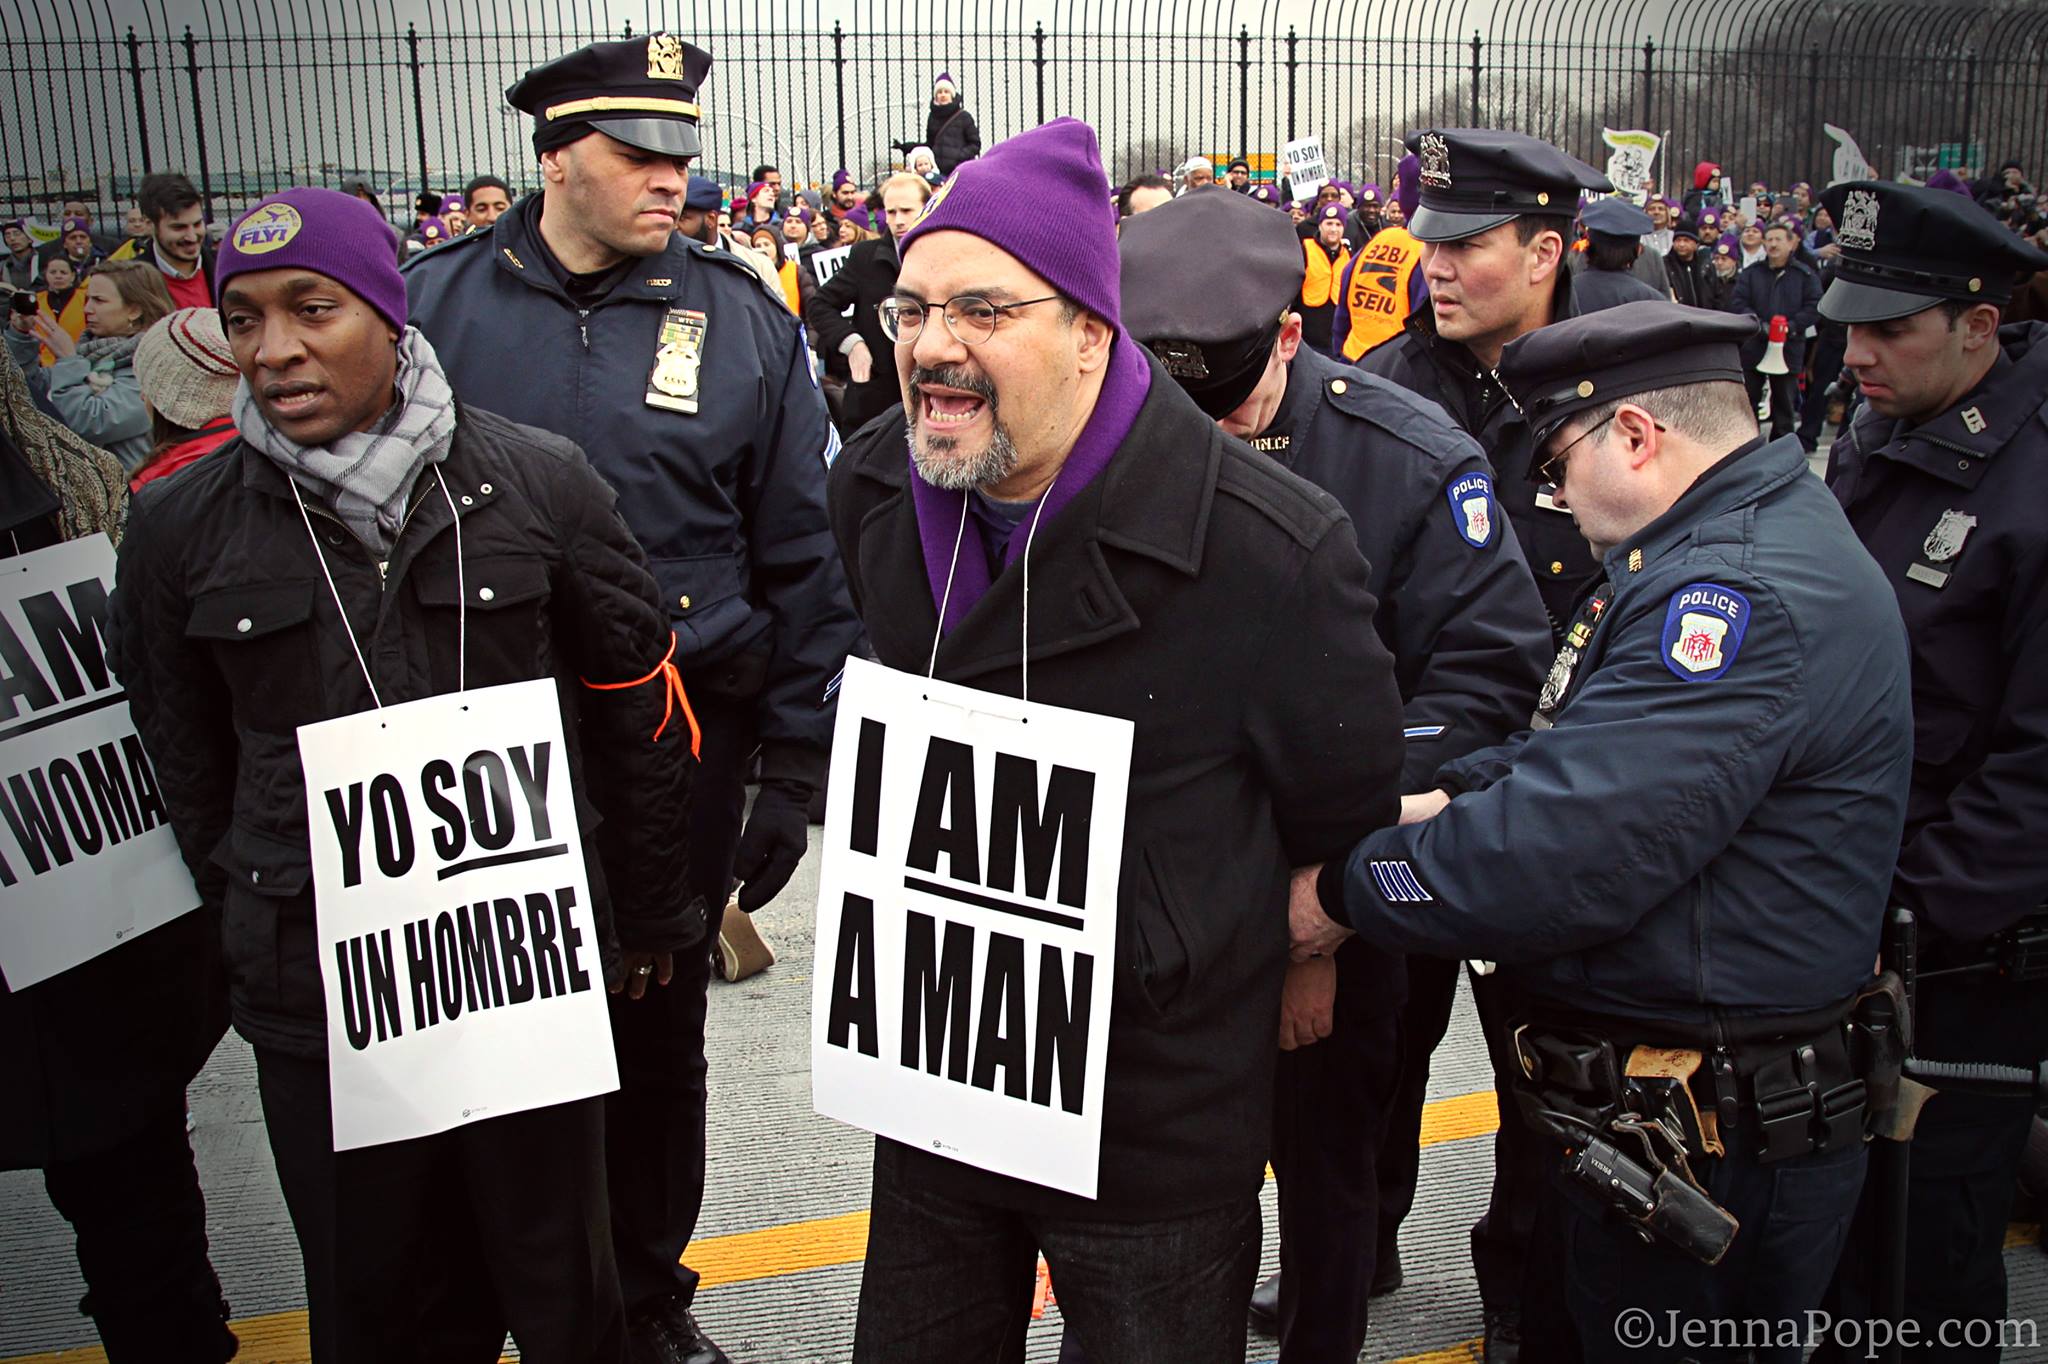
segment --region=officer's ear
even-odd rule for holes
[[[548,185],[559,185],[566,181],[567,173],[563,163],[563,156],[569,149],[568,145],[541,152],[539,158],[544,180]]]
[[[1998,345],[1998,330],[2003,317],[1997,305],[1986,303],[1970,307],[1957,322],[1954,328],[1963,335],[1963,348],[1966,353],[1976,352],[1988,345]]]
[[[1550,281],[1561,264],[1567,248],[1563,238],[1558,232],[1546,230],[1538,233],[1528,245],[1529,255],[1529,281],[1532,286],[1540,286]]]
[[[1661,437],[1667,428],[1648,409],[1633,403],[1623,402],[1612,417],[1612,428],[1617,439],[1624,441],[1629,451],[1628,464],[1631,470],[1639,469],[1657,458],[1662,446]]]
[[[1299,351],[1303,339],[1304,323],[1299,313],[1289,312],[1286,316],[1276,342],[1276,351],[1281,364],[1289,364]]]

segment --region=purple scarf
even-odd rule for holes
[[[1104,470],[1132,428],[1150,389],[1150,368],[1144,353],[1119,329],[1096,406],[1069,455],[1041,497],[1042,509],[1036,514],[1042,524],[1054,520],[1068,503]],[[920,540],[934,606],[946,603],[941,633],[952,631],[992,585],[985,556],[974,543],[954,565],[955,549],[964,538],[959,529],[966,510],[964,493],[937,489],[917,475],[913,461],[911,487]],[[1005,567],[1015,564],[1024,551],[1029,535],[1012,535],[1006,551]],[[953,582],[950,599],[945,598],[949,571]]]

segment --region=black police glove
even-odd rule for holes
[[[749,914],[774,898],[786,884],[808,848],[807,810],[812,793],[808,786],[791,780],[771,779],[762,782],[742,834],[735,859],[734,876],[743,882],[738,899],[738,909]]]

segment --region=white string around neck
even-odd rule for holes
[[[376,707],[381,710],[384,705],[353,628],[313,526],[297,480],[287,477],[343,628]],[[439,472],[435,470],[435,481],[453,517],[458,595],[458,694],[466,691],[466,622],[467,598],[462,546],[461,515]]]
[[[1057,471],[1052,481],[1038,499],[1027,532],[1026,544],[1021,556],[1022,588],[1022,624],[1020,646],[1020,699],[1028,701],[1028,685],[1030,554],[1036,530],[1052,490],[1060,475]],[[928,679],[935,679],[937,655],[945,628],[946,613],[954,583],[960,549],[968,516],[968,498],[973,494],[963,492],[960,519],[939,606],[938,621],[928,663]]]

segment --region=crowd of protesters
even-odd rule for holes
[[[704,973],[715,956],[732,978],[767,959],[745,916],[775,895],[802,856],[821,795],[836,669],[878,637],[899,602],[917,598],[924,585],[916,535],[896,535],[900,562],[861,562],[857,549],[868,526],[954,508],[960,532],[973,520],[987,553],[963,590],[986,592],[1015,556],[1010,536],[1033,507],[1053,507],[1049,529],[1075,489],[1051,489],[1064,460],[1156,460],[1162,470],[1185,448],[1216,448],[1193,535],[1239,535],[1243,554],[1219,553],[1224,569],[1192,588],[1202,556],[1160,539],[1160,522],[1120,532],[1162,562],[1148,565],[1144,590],[1172,603],[1176,593],[1215,591],[1215,580],[1242,570],[1277,595],[1283,582],[1301,585],[1299,661],[1399,743],[1395,668],[1409,663],[1327,615],[1342,600],[1370,615],[1379,592],[1397,613],[1430,590],[1426,583],[1366,585],[1366,569],[1332,493],[1316,493],[1290,473],[1283,483],[1256,452],[1287,466],[1301,452],[1285,425],[1299,418],[1304,433],[1318,420],[1297,407],[1328,395],[1332,423],[1354,421],[1432,447],[1405,455],[1421,469],[1429,460],[1463,461],[1451,477],[1421,484],[1420,504],[1454,518],[1436,528],[1453,556],[1515,545],[1494,519],[1497,427],[1445,411],[1458,404],[1404,371],[1404,348],[1436,346],[1432,261],[1465,239],[1529,219],[1521,246],[1543,241],[1546,222],[1567,224],[1547,267],[1557,285],[1522,290],[1541,318],[1521,327],[1510,317],[1497,329],[1515,339],[1552,328],[1586,348],[1585,373],[1626,372],[1633,358],[1587,319],[1608,310],[1668,342],[1668,356],[1738,354],[1742,392],[1721,373],[1723,397],[1751,414],[1724,424],[1740,431],[1691,470],[1704,481],[1742,459],[1761,461],[1762,436],[1779,441],[1777,460],[1810,453],[1849,430],[1859,402],[1850,327],[1866,322],[1831,319],[1823,304],[1856,251],[1871,250],[1873,219],[1838,224],[1827,203],[1804,182],[1742,185],[1711,161],[1696,166],[1675,195],[1661,185],[1614,186],[1566,153],[1517,135],[1451,130],[1457,155],[1508,166],[1502,203],[1534,185],[1606,186],[1541,213],[1525,204],[1462,236],[1443,235],[1460,215],[1442,196],[1450,183],[1443,135],[1432,132],[1384,180],[1330,179],[1305,186],[1256,174],[1249,158],[1217,164],[1202,155],[1110,185],[1102,174],[1092,132],[1070,119],[991,146],[949,72],[935,79],[922,138],[892,144],[901,162],[868,184],[849,170],[755,165],[737,187],[692,171],[698,144],[694,115],[607,121],[598,113],[555,129],[538,113],[535,146],[545,187],[530,196],[512,187],[532,177],[508,170],[467,179],[459,191],[423,191],[410,204],[409,221],[394,223],[379,185],[355,180],[269,195],[259,207],[290,209],[297,239],[281,255],[251,250],[209,222],[203,195],[184,174],[150,174],[122,218],[123,232],[101,234],[83,202],[63,204],[52,229],[26,219],[0,224],[0,280],[12,291],[3,367],[7,438],[61,505],[44,517],[53,533],[120,532],[125,492],[139,493],[137,527],[122,548],[123,580],[114,610],[116,660],[128,682],[145,742],[175,748],[185,729],[206,729],[197,744],[166,765],[168,798],[189,863],[202,873],[208,857],[259,873],[242,843],[239,781],[291,792],[282,816],[304,820],[289,728],[245,721],[246,678],[224,677],[186,634],[198,635],[185,584],[204,572],[226,571],[207,557],[224,543],[248,561],[230,565],[233,593],[261,595],[288,538],[294,555],[302,517],[309,538],[315,518],[271,492],[317,497],[328,542],[373,550],[346,602],[331,573],[325,582],[353,645],[350,604],[389,647],[354,655],[375,697],[376,675],[432,695],[446,668],[429,652],[419,621],[393,606],[386,622],[385,575],[418,503],[430,509],[418,537],[436,533],[440,503],[409,494],[461,477],[487,497],[493,482],[525,492],[548,511],[494,548],[556,587],[543,641],[503,611],[469,628],[519,678],[581,675],[627,678],[655,669],[618,702],[583,701],[593,759],[622,765],[632,779],[600,795],[608,841],[603,854],[637,876],[618,875],[601,916],[614,991],[639,1002],[645,992],[671,987],[674,995],[642,1009],[614,1001],[624,1090],[609,1103],[542,1109],[561,1125],[486,1129],[522,1137],[411,1160],[404,1143],[371,1157],[378,1177],[365,1186],[400,1191],[395,1200],[475,1196],[437,1186],[437,1171],[496,1162],[516,1176],[537,1161],[536,1144],[551,1153],[546,1190],[521,1189],[542,1222],[548,1255],[589,1255],[573,1291],[550,1279],[553,1262],[531,1264],[494,1294],[472,1282],[461,1325],[486,1344],[491,1359],[509,1327],[529,1356],[712,1364],[725,1358],[693,1317],[694,1273],[679,1265],[703,1195]],[[398,1225],[392,1208],[335,1208],[350,1175],[369,1167],[328,1150],[317,965],[308,958],[270,961],[280,1002],[266,1016],[251,1000],[247,921],[230,928],[235,1023],[257,1046],[270,1134],[294,1216],[314,1301],[316,1360],[392,1358],[384,1344],[404,1338],[419,1323],[381,1318],[364,1305],[381,1292],[419,1306],[428,1289],[337,1267],[336,1246],[361,1259],[374,1239],[352,1237],[349,1227]],[[1139,249],[1125,251],[1125,279],[1162,221],[1247,223],[1262,252],[1244,278],[1284,278],[1290,294],[1277,322],[1267,311],[1225,320],[1250,330],[1174,349],[1191,330],[1156,338],[1124,335],[1137,310],[1119,301],[1117,232]],[[1079,340],[1045,349],[1075,372],[1032,390],[1029,366],[1013,368],[1000,379],[1046,407],[1097,389],[1093,420],[1108,411],[1121,425],[1114,439],[1091,445],[1076,422],[1067,448],[1047,438],[1024,453],[1047,480],[1024,489],[1014,447],[1002,476],[942,483],[953,437],[933,437],[924,424],[971,427],[987,409],[997,435],[1008,435],[994,415],[996,386],[960,356],[1000,369],[1002,347],[987,345],[1014,310],[1062,300],[1065,318],[1031,333],[1022,327],[1003,335],[1038,335],[1057,326]],[[922,1310],[917,1254],[941,1254],[902,1229],[925,1234],[946,1214],[910,1207],[919,1197],[918,1152],[877,1157],[877,1226],[869,1257],[870,1295],[894,1293],[903,1301],[865,1299],[858,1357],[871,1360],[946,1357],[943,1348],[910,1356],[883,1318]],[[1553,604],[1541,571],[1513,558],[1505,606],[1521,630],[1522,716],[1552,647],[1564,680],[1544,688],[1539,731],[1611,598],[1584,592],[1595,566],[1585,560],[1584,579]],[[1316,767],[1313,729],[1293,708],[1337,703],[1297,694],[1309,683],[1285,675],[1256,680],[1274,714],[1252,726],[1274,751],[1258,750],[1226,784],[1216,763],[1192,751],[1188,765],[1220,783],[1208,806],[1316,803],[1290,786],[1296,766]],[[688,283],[694,308],[717,305],[721,329],[707,352],[623,358],[630,328],[701,324],[705,313],[622,291],[635,287],[634,259],[713,265]],[[2017,242],[2048,248],[2048,213],[2017,162],[1974,179],[1942,171],[1924,188],[1969,202]],[[584,67],[569,59],[538,69],[508,95],[525,112],[568,106],[606,62],[653,74],[667,56],[649,38],[596,45]],[[190,1328],[185,1358],[226,1359],[225,1313],[201,1240],[165,1253],[184,1266],[177,1299],[160,1320]],[[558,391],[519,368],[543,324],[574,311],[583,353]],[[1495,363],[1528,380],[1553,382],[1542,347],[1471,349],[1496,417],[1508,385]],[[981,241],[1016,288],[997,292],[1011,302],[968,293],[941,265],[963,240]],[[294,703],[312,720],[362,709],[357,672],[294,680]],[[1594,408],[1591,381],[1581,384],[1578,404],[1536,434],[1519,462],[1557,475],[1529,498],[1554,498],[1565,485],[1565,455],[1577,442],[1544,454],[1545,441]],[[661,209],[634,219],[631,251],[604,235],[623,235],[592,186],[659,181]],[[1084,1288],[1076,1275],[1072,1320],[1102,1340],[1131,1341],[1155,1326],[1134,1329],[1115,1305],[1091,1317],[1093,1291],[1113,1304],[1115,1287]],[[642,724],[666,698],[664,675],[678,696],[689,676],[693,766],[685,767],[680,733],[643,743]],[[116,1360],[148,1358],[147,1332],[110,1288],[96,1311]],[[1590,449],[1639,440],[1644,452],[1668,431],[1658,412],[1621,407],[1579,432],[1580,440],[1625,417]],[[1214,842],[1192,813],[1175,854],[1278,894],[1248,861],[1194,846]],[[1214,1321],[1188,1314],[1176,1329],[1201,1345],[1189,1358],[1225,1358],[1244,1303],[1226,1294],[1221,1337]],[[1278,938],[1247,933],[1232,969],[1272,986],[1280,969]],[[168,1159],[187,1203],[198,1201],[188,1156],[163,1143],[172,1109],[161,1104],[150,1114],[151,1159]],[[2020,282],[2001,311],[2005,323],[2048,319],[2048,271]],[[1362,775],[1348,795],[1391,826],[1396,791],[1390,771]],[[1299,1287],[1250,1300],[1255,1319],[1285,1334],[1302,1311]],[[1485,1358],[1517,1358],[1519,1323],[1489,1303]],[[322,282],[319,305],[343,320],[307,323],[294,310],[293,270]],[[1252,834],[1267,863],[1304,862],[1290,840],[1262,824]],[[701,363],[704,388],[739,397],[728,408],[678,429],[674,413],[696,414]],[[647,385],[646,402],[624,402],[604,431],[576,415]],[[1357,1330],[1362,1336],[1364,1296],[1398,1286],[1399,1255],[1384,1251],[1392,1272],[1358,1285]],[[1314,623],[1358,645],[1356,656],[1334,663],[1310,635]],[[1371,862],[1389,903],[1433,898]],[[1489,304],[1476,283],[1435,301],[1475,316]],[[1626,396],[1660,399],[1697,378],[1672,364],[1669,390],[1640,382]],[[1330,856],[1378,826],[1362,815],[1326,840]],[[1205,385],[1225,359],[1243,381],[1227,403]],[[1511,511],[1530,560],[1552,561],[1533,536],[1527,507]],[[1190,782],[1159,780],[1156,808],[1195,800]],[[1216,993],[1215,1006],[1242,1009],[1272,1002],[1256,989]],[[612,612],[577,611],[579,594],[601,579]],[[1296,874],[1293,899],[1333,893],[1327,878]],[[504,1246],[478,1252],[494,1275],[516,1274]],[[704,858],[683,885],[682,858],[664,856],[687,841]],[[1806,511],[1849,543],[1832,501]],[[290,892],[268,887],[238,903],[269,911]],[[1328,1038],[1328,1026],[1290,1038],[1283,1013],[1282,1050]],[[1547,527],[1573,541],[1576,565],[1586,553],[1578,521]],[[1362,1232],[1391,1246],[1400,1211]],[[1320,578],[1295,562],[1313,530]],[[1244,1253],[1242,1225],[1216,1233],[1234,1244],[1231,1280]],[[1241,1050],[1271,1052],[1267,1034],[1226,1039]],[[619,1185],[630,1169],[648,1198],[621,1199]],[[316,627],[306,609],[263,630]],[[223,640],[260,628],[230,612]],[[1316,378],[1309,395],[1289,388],[1288,368]],[[1073,230],[1037,216],[1048,204],[1070,213]],[[1728,637],[1724,667],[1733,666],[1747,618]],[[64,1210],[76,1218],[110,1215],[74,1199]],[[1247,1151],[1262,1145],[1256,1123],[1235,1136]],[[940,649],[920,616],[916,651]],[[1016,300],[1042,274],[1054,293]],[[1692,685],[1670,661],[1647,668],[1661,687],[1659,668]],[[653,290],[683,278],[681,269],[643,282]],[[958,364],[928,365],[920,357],[957,352]],[[563,543],[586,557],[576,563],[550,555]],[[1297,943],[1296,967],[1325,954]],[[1893,726],[1891,740],[1910,748],[1911,726]],[[904,469],[904,434],[892,424],[906,422],[912,468]],[[707,721],[703,753],[694,750],[700,715]],[[1422,1083],[1409,1074],[1417,1123]],[[675,107],[665,94],[649,97],[648,109]],[[751,775],[759,792],[749,806],[741,794]],[[290,378],[312,364],[323,382]],[[1749,659],[1775,647],[1753,637]],[[291,839],[283,826],[267,835],[281,847]],[[1193,655],[1166,654],[1168,673]],[[190,792],[210,772],[216,789]],[[204,825],[206,848],[195,845],[193,826]],[[915,498],[895,495],[912,478]]]

